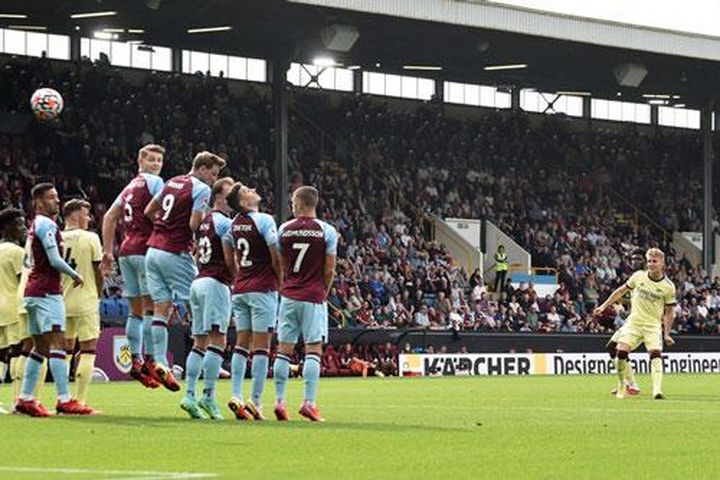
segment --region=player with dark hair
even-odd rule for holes
[[[169,368],[167,356],[168,338],[168,319],[173,300],[188,303],[190,296],[190,287],[197,273],[194,260],[190,253],[193,245],[193,238],[208,211],[211,193],[210,186],[217,180],[219,173],[226,165],[225,160],[214,154],[205,151],[197,154],[190,172],[170,179],[148,205],[144,214],[153,221],[153,231],[148,241],[148,251],[146,255],[146,268],[148,289],[153,302],[153,320],[152,324],[153,352],[155,363],[155,373],[162,384],[171,391],[180,391],[180,386]]]

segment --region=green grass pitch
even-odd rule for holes
[[[40,420],[17,416],[0,417],[0,479],[168,479],[191,478],[391,479],[568,478],[720,478],[720,460],[716,450],[720,423],[720,392],[716,375],[672,375],[665,378],[666,401],[650,400],[648,376],[637,376],[644,391],[639,397],[616,400],[608,393],[615,380],[609,376],[322,379],[319,392],[326,424],[312,424],[295,414],[302,390],[301,380],[290,381],[289,402],[295,415],[292,422],[240,423],[229,417],[223,422],[192,421],[177,407],[182,396],[165,391],[149,391],[134,383],[95,384],[91,388],[91,403],[105,411],[105,416],[89,418],[58,417]],[[266,413],[271,413],[273,385],[269,380],[265,397]],[[224,403],[229,394],[229,381],[221,381],[218,396]],[[53,385],[47,384],[43,396],[47,406],[53,405]],[[1,385],[0,398],[7,406],[9,398],[8,385]]]

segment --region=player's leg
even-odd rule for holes
[[[161,385],[156,378],[155,372],[154,349],[154,339],[152,335],[152,326],[154,314],[154,305],[152,299],[149,295],[142,296],[143,316],[143,359],[142,372],[143,376],[151,382],[150,388],[156,388]]]
[[[80,352],[75,375],[75,398],[81,405],[87,405],[87,400],[88,390],[92,380],[96,357],[97,344],[100,334],[100,319],[97,311],[87,315],[77,318],[77,337],[79,344]],[[100,414],[100,411],[93,409],[93,414]]]
[[[644,334],[644,342],[646,349],[649,353],[652,384],[652,398],[660,400],[665,398],[662,387],[663,373],[663,368],[662,353],[663,347],[662,328],[646,328]]]
[[[248,420],[252,418],[245,409],[243,394],[243,381],[245,376],[251,335],[251,309],[250,309],[248,293],[233,295],[231,300],[232,304],[232,310],[236,328],[236,339],[231,360],[231,398],[228,403],[228,407],[233,413],[238,420]]]
[[[81,415],[88,415],[93,413],[92,408],[82,405],[70,396],[68,372],[65,347],[65,322],[66,318],[63,298],[59,295],[48,295],[40,299],[38,311],[43,315],[43,335],[47,344],[49,370],[51,371],[57,392],[56,412],[60,414]]]
[[[312,421],[324,421],[317,405],[317,391],[320,375],[323,344],[327,337],[327,304],[315,304],[303,301],[302,324],[302,332],[305,343],[305,355],[303,369],[304,391],[304,398],[299,413]]]
[[[203,307],[204,301],[202,287],[202,280],[198,279],[192,284],[189,303],[192,321],[191,326],[191,331],[194,341],[193,346],[186,359],[185,372],[186,376],[185,381],[186,392],[179,406],[189,414],[191,418],[198,419],[205,419],[209,417],[198,407],[196,393],[196,389],[197,383],[201,374],[207,345],[207,330],[205,326],[205,321]]]
[[[151,248],[146,255],[146,274],[148,289],[153,301],[153,319],[152,323],[153,351],[153,356],[156,363],[154,371],[156,377],[168,390],[177,391],[181,388],[170,371],[167,358],[168,338],[168,319],[172,304],[173,292],[167,277],[171,274],[175,266],[173,260],[174,254]]]
[[[9,340],[9,326],[0,326],[0,383],[4,383],[5,379],[9,372],[10,360],[10,346],[8,342]],[[2,403],[0,400],[0,415],[8,414],[10,412],[4,408]]]
[[[301,331],[298,319],[298,307],[300,302],[298,302],[282,297],[280,301],[280,306],[277,333],[278,341],[278,345],[273,367],[273,374],[276,390],[276,404],[274,412],[278,420],[283,421],[290,419],[287,409],[286,400],[286,388],[289,375],[289,368],[293,352]]]
[[[252,380],[252,391],[250,400],[246,404],[246,408],[256,420],[264,420],[262,409],[262,396],[268,372],[269,353],[271,338],[276,322],[278,301],[276,292],[254,293],[251,317],[252,321],[252,362],[251,366]]]
[[[625,387],[626,393],[631,395],[635,395],[639,394],[641,390],[636,383],[633,368],[631,362],[627,362],[627,372],[626,376],[627,380],[627,384],[622,384],[618,383],[616,387],[611,390],[611,395],[616,395],[618,390]],[[621,335],[621,329],[616,330],[611,338],[606,345],[606,349],[617,371],[617,342]]]
[[[118,261],[124,284],[123,289],[123,294],[128,300],[130,305],[130,309],[126,324],[126,334],[132,358],[132,362],[131,377],[138,379],[142,363],[143,321],[143,307],[140,295],[140,287],[139,282],[140,273],[139,269],[144,270],[144,257],[136,255],[130,256],[120,257]],[[140,264],[142,260],[143,265]]]
[[[227,329],[232,309],[230,291],[229,287],[212,278],[204,279],[206,283],[204,309],[205,327],[208,332],[208,343],[203,364],[203,368],[205,372],[203,394],[198,404],[213,420],[223,420],[216,398],[216,386],[224,356]]]

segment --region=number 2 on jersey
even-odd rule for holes
[[[164,213],[161,220],[166,221],[169,217],[172,209],[174,205],[175,200],[175,196],[171,194],[167,194],[169,195],[164,196],[162,200],[161,207]]]
[[[250,253],[250,244],[248,240],[244,238],[239,238],[237,241],[237,248],[241,255],[240,261],[239,263],[240,267],[249,267],[253,265],[252,261],[247,259]]]
[[[301,266],[306,254],[308,249],[309,249],[310,245],[309,243],[293,243],[292,248],[299,251],[294,264],[293,269],[294,274],[300,271]]]

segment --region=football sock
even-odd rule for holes
[[[315,353],[306,353],[303,369],[304,389],[304,401],[315,405],[317,388],[320,375],[320,356]]]
[[[94,350],[81,351],[76,371],[75,379],[76,387],[76,398],[81,404],[86,404],[88,388],[92,381],[96,355]]]
[[[253,352],[253,356],[251,368],[252,378],[252,392],[251,399],[256,406],[260,406],[268,371],[268,351],[266,350],[257,349]]]
[[[235,346],[231,362],[231,373],[232,393],[232,397],[242,402],[243,400],[242,385],[245,375],[247,364],[248,351],[244,348],[237,346]]]
[[[156,363],[168,367],[167,351],[168,345],[168,331],[167,318],[160,316],[154,316],[152,323],[152,333],[151,333],[153,341],[153,355]]]
[[[142,350],[144,320],[139,316],[131,314],[128,318],[126,324],[126,334],[131,354],[133,358],[141,358]]]
[[[148,357],[152,358],[154,351],[154,345],[152,331],[153,315],[146,315],[143,317],[142,328],[142,334],[143,352],[147,360]]]
[[[25,400],[29,400],[33,398],[33,395],[36,385],[39,381],[41,370],[45,360],[45,357],[34,351],[32,351],[27,358],[26,363],[25,370],[22,381],[21,393],[20,397]]]
[[[282,353],[278,353],[275,358],[273,369],[273,373],[276,389],[276,398],[278,403],[285,401],[285,396],[286,386],[289,374],[289,370],[290,358]]]
[[[208,345],[203,364],[205,374],[203,396],[208,399],[215,399],[215,387],[218,379],[223,357],[223,350],[221,347],[213,345]]]
[[[70,400],[69,388],[68,371],[67,364],[65,360],[65,350],[50,350],[49,355],[49,367],[53,377],[57,392],[58,400],[61,402],[66,402]]]
[[[203,350],[197,347],[193,347],[186,360],[186,395],[190,398],[195,398],[196,385],[202,371],[205,353]]]
[[[651,359],[651,374],[653,389],[653,394],[660,393],[662,392],[663,366],[662,362],[662,358],[656,357]]]

